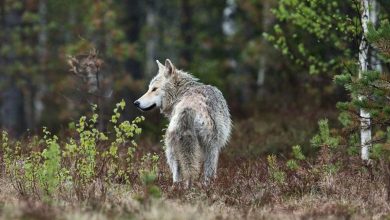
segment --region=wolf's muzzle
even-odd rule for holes
[[[138,107],[143,111],[148,111],[154,108],[155,106],[156,108],[156,104],[154,104],[146,108],[142,108]]]
[[[139,101],[135,101],[133,104],[139,109],[143,111],[147,111],[152,109],[157,106],[155,105],[157,104],[154,104],[148,107],[144,108],[143,109],[140,105],[140,102]]]
[[[140,102],[138,100],[133,103],[138,109],[140,106]]]

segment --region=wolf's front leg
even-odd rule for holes
[[[173,153],[173,151],[171,147],[167,146],[167,148],[165,152],[166,154],[167,162],[169,166],[173,176],[173,183],[179,182],[181,180],[180,169],[179,164]]]

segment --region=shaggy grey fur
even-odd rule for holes
[[[170,61],[166,60],[165,67],[158,62],[160,70],[158,75],[152,80],[149,87],[151,90],[138,100],[136,102],[142,106],[146,103],[159,106],[161,111],[170,121],[165,135],[166,155],[168,163],[173,175],[173,182],[185,180],[187,184],[191,184],[191,180],[199,176],[201,166],[203,161],[204,171],[204,180],[207,182],[216,177],[216,173],[219,154],[221,150],[227,143],[231,129],[231,122],[229,110],[226,101],[221,93],[216,87],[200,83],[198,79],[187,73],[176,69]],[[161,102],[151,103],[146,99],[160,100],[154,97],[153,92],[161,96]]]

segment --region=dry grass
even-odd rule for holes
[[[274,135],[276,141],[278,136],[284,140],[271,142],[281,146],[291,139],[300,140],[302,135],[309,136],[309,134],[296,132],[298,124],[304,121],[303,117],[288,117],[296,119],[289,122],[288,127],[280,130],[285,118],[281,117],[279,122],[275,120],[271,126],[252,123],[248,120],[237,123],[231,144],[221,156],[218,172],[218,177],[212,185],[208,187],[197,185],[191,190],[181,190],[172,187],[171,176],[159,144],[148,140],[142,140],[135,155],[138,159],[146,152],[157,151],[161,159],[158,165],[159,174],[154,184],[162,190],[162,198],[145,198],[145,187],[137,176],[133,176],[132,186],[118,184],[110,187],[104,200],[97,200],[85,202],[80,202],[75,199],[64,200],[60,198],[50,201],[21,197],[6,177],[0,178],[0,219],[7,219],[390,219],[390,206],[387,200],[386,178],[379,165],[374,165],[370,167],[363,166],[359,159],[343,155],[333,155],[331,160],[327,159],[329,152],[323,152],[308,159],[310,163],[302,165],[298,171],[294,172],[288,170],[284,165],[287,160],[279,155],[278,162],[282,170],[287,174],[284,182],[279,183],[272,180],[265,156],[260,157],[255,155],[265,155],[251,149],[255,143],[267,145],[266,140],[270,135]],[[334,174],[323,172],[314,172],[327,163],[332,163],[336,161],[340,163],[340,169]],[[142,164],[134,164],[134,169],[138,170]],[[315,115],[309,121],[316,121]],[[313,129],[317,125],[313,122]]]
[[[161,174],[157,182],[163,191],[162,198],[145,201],[138,200],[142,195],[142,185],[136,184],[129,190],[120,185],[110,190],[106,200],[95,203],[80,203],[76,201],[69,201],[43,202],[19,197],[7,179],[2,179],[0,187],[1,219],[120,219],[124,218],[139,219],[386,219],[390,217],[390,206],[386,199],[386,189],[381,173],[374,170],[372,175],[364,169],[349,167],[334,175],[323,176],[318,180],[307,178],[297,181],[311,187],[300,187],[300,193],[297,189],[297,184],[289,178],[300,178],[290,176],[284,184],[276,184],[269,180],[266,166],[264,160],[250,161],[233,161],[228,163],[223,159],[219,173],[219,178],[209,187],[198,186],[188,191],[171,188],[170,178],[164,163],[160,163]]]

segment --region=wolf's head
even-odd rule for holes
[[[162,110],[167,104],[167,96],[171,96],[169,91],[173,86],[174,82],[176,81],[177,75],[177,71],[175,67],[169,59],[166,58],[165,65],[161,64],[157,59],[156,61],[158,65],[158,72],[156,76],[152,79],[149,85],[148,90],[143,96],[134,102],[134,105],[138,108],[143,111],[147,111],[153,109],[154,107],[158,107]]]

